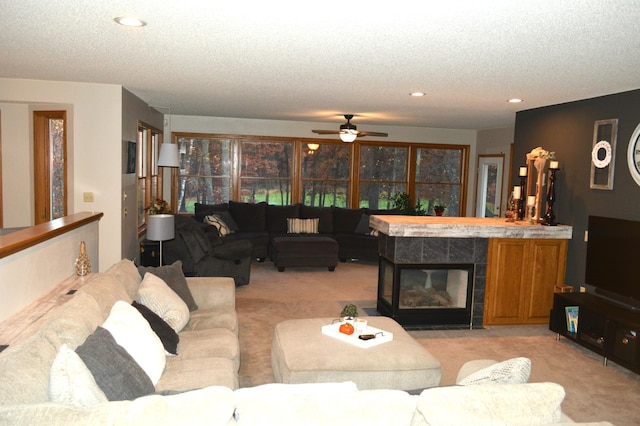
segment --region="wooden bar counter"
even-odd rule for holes
[[[474,320],[476,325],[515,324],[530,324],[547,323],[553,303],[554,286],[564,284],[568,241],[572,238],[573,228],[567,225],[549,226],[530,224],[526,221],[507,222],[505,218],[491,218],[381,215],[370,217],[370,227],[379,232],[379,252],[381,256],[398,265],[421,265],[451,263],[467,263],[455,257],[471,252],[476,273],[474,288]],[[441,252],[435,251],[440,246]]]

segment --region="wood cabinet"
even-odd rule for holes
[[[553,305],[554,285],[564,283],[568,242],[564,239],[537,239],[489,238],[484,313],[484,325],[513,324],[535,324],[548,323],[550,311]]]

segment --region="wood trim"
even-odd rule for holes
[[[103,212],[81,212],[37,225],[7,234],[0,237],[0,259],[43,242],[70,231],[81,227],[89,223],[100,220],[103,216]]]

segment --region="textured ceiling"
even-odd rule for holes
[[[63,0],[0,0],[0,77],[74,81],[121,84],[151,105],[171,108],[173,114],[343,123],[342,113],[355,113],[354,124],[398,125],[469,129],[482,129],[513,126],[516,111],[640,88],[640,2],[634,0],[422,1],[303,1],[123,0],[93,1]],[[141,29],[125,28],[114,23],[113,17],[135,14],[149,24]],[[523,104],[510,104],[505,101],[513,96],[525,99]],[[428,96],[414,99],[407,94],[423,90]]]

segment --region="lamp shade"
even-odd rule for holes
[[[164,143],[160,145],[160,150],[158,160],[158,166],[163,167],[179,167],[180,165],[178,148],[177,144]]]
[[[153,241],[163,241],[170,240],[175,238],[174,216],[169,214],[159,214],[155,215],[148,215],[146,239]]]
[[[344,142],[349,143],[354,142],[358,135],[357,131],[353,130],[342,130],[339,135],[340,139]]]

